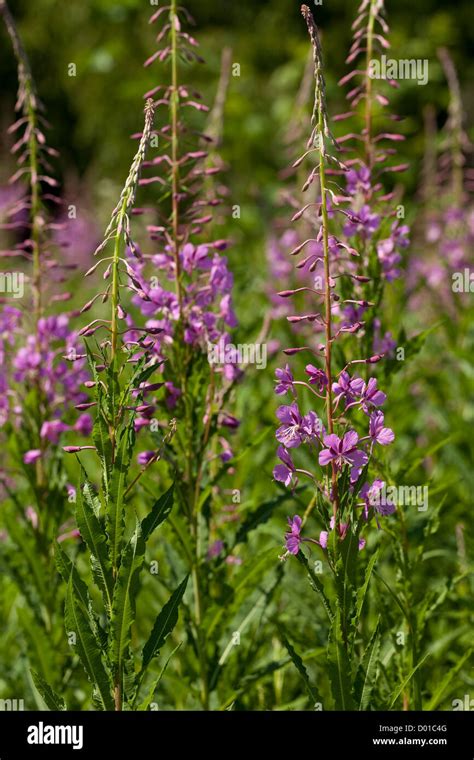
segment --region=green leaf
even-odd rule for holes
[[[450,669],[439,685],[425,709],[428,711],[433,711],[437,709],[443,695],[446,690],[450,685],[453,679],[459,672],[467,661],[472,657],[474,651],[471,647],[460,659],[453,668]]]
[[[154,626],[149,638],[144,647],[142,655],[142,673],[146,670],[153,657],[157,655],[164,644],[168,636],[172,631],[177,623],[179,606],[181,602],[187,586],[189,576],[186,576],[179,586],[174,591],[156,618]]]
[[[90,483],[86,480],[78,493],[76,509],[76,519],[81,536],[86,543],[92,556],[91,561],[95,579],[104,594],[107,608],[111,611],[112,591],[113,586],[110,562],[107,549],[106,538],[102,525],[96,514],[96,497]]]
[[[85,612],[90,615],[91,627],[96,638],[100,643],[104,649],[106,645],[106,633],[101,627],[98,617],[94,612],[91,598],[86,584],[80,577],[76,568],[68,556],[63,550],[59,543],[56,542],[55,549],[55,558],[57,569],[66,585],[71,577],[76,598],[83,606]]]
[[[172,484],[170,488],[155,502],[149,514],[142,521],[141,527],[143,538],[146,543],[153,532],[169,515],[172,509],[174,501],[174,484]]]
[[[74,632],[76,637],[74,650],[78,655],[91,683],[96,687],[103,710],[114,710],[114,705],[111,695],[112,691],[110,680],[103,664],[100,645],[93,634],[93,623],[81,604],[79,604],[74,595],[74,584],[71,576],[68,585],[65,609],[65,624],[67,633]]]
[[[379,550],[377,549],[371,558],[365,570],[364,583],[357,592],[356,619],[356,626],[360,619],[369,584],[372,573],[373,570],[378,558]]]
[[[308,674],[301,658],[297,653],[281,629],[280,631],[280,636],[283,643],[304,684],[313,703],[320,701],[317,693],[312,686]]]
[[[112,605],[112,612],[111,625],[112,635],[111,658],[119,673],[121,672],[131,638],[131,627],[135,619],[136,609],[136,599],[139,575],[144,561],[145,547],[138,520],[137,519],[135,531],[129,542],[123,550],[119,570],[115,584]]]
[[[63,580],[67,584],[72,576],[72,580],[76,596],[81,602],[86,609],[89,607],[90,598],[88,589],[86,584],[80,577],[73,563],[68,556],[63,550],[60,544],[56,542],[55,547],[55,560],[57,569]]]
[[[328,648],[328,669],[331,685],[331,689],[335,704],[336,710],[341,710],[346,711],[355,709],[351,686],[351,665],[343,636],[341,616],[341,612],[338,605],[331,628],[330,637]]]
[[[139,711],[145,711],[147,710],[162,679],[171,659],[181,646],[182,642],[180,642],[173,650],[167,658],[163,666],[157,679],[153,683],[147,695],[137,709]]]
[[[110,485],[107,503],[107,530],[109,539],[110,553],[112,568],[117,569],[121,552],[124,527],[124,510],[123,506],[127,475],[130,465],[134,442],[133,415],[126,428],[122,431],[116,448],[115,459],[110,479]]]
[[[358,700],[358,710],[365,711],[369,709],[373,690],[378,676],[380,647],[380,632],[379,628],[380,618],[376,626],[373,634],[367,646],[358,676],[359,683],[357,688]]]
[[[399,687],[392,693],[390,702],[387,709],[392,709],[396,702],[398,698],[412,678],[413,676],[425,661],[430,654],[429,650],[418,663],[415,667],[413,667],[409,674],[403,681]]]
[[[45,679],[33,670],[30,670],[36,688],[42,697],[47,706],[50,711],[63,711],[67,709],[64,699],[55,692]]]

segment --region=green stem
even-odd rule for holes
[[[179,102],[178,79],[178,71],[177,0],[171,0],[169,19],[171,26],[170,38],[171,48],[171,84],[170,107],[171,129],[171,151],[172,217],[173,252],[176,270],[176,290],[181,319],[181,313],[183,302],[181,267],[179,254],[179,145],[178,124]]]
[[[326,188],[325,157],[323,112],[320,106],[318,120],[318,138],[320,142],[319,160],[319,173],[321,196],[321,205],[323,237],[325,287],[325,336],[326,340],[325,351],[325,368],[327,380],[326,399],[326,409],[328,430],[331,435],[334,431],[332,387],[332,326],[331,303],[330,272],[329,250],[328,219]],[[337,521],[339,502],[337,483],[337,470],[333,461],[332,466],[332,492],[333,512],[336,523]],[[337,524],[334,529],[337,530]]]
[[[373,38],[375,19],[375,7],[374,0],[371,0],[367,30],[366,70],[365,76],[366,82],[365,115],[365,135],[366,163],[368,168],[372,169],[374,161],[372,139],[372,79],[369,74],[371,61],[373,54]]]

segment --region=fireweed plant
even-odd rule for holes
[[[191,574],[192,598],[185,606],[192,652],[190,663],[199,683],[198,698],[203,708],[208,708],[220,674],[216,645],[210,639],[209,630],[226,625],[212,595],[220,583],[225,590],[226,579],[242,561],[230,549],[235,547],[234,536],[224,534],[236,515],[237,504],[223,504],[219,484],[232,466],[233,453],[226,434],[236,429],[240,423],[229,411],[228,405],[233,388],[241,373],[231,342],[230,331],[237,324],[232,304],[233,277],[224,254],[229,242],[214,237],[211,230],[213,211],[222,205],[225,194],[214,179],[221,168],[210,134],[203,132],[198,120],[210,111],[197,92],[182,80],[183,67],[203,61],[197,51],[198,43],[186,30],[193,21],[185,9],[173,2],[157,10],[150,19],[151,24],[161,24],[157,37],[159,47],[145,63],[145,67],[168,64],[170,74],[170,84],[152,87],[144,96],[155,98],[159,125],[155,133],[159,142],[159,154],[143,163],[144,173],[140,180],[141,185],[158,191],[154,207],[134,209],[136,214],[153,215],[148,231],[155,251],[136,259],[130,246],[128,264],[141,290],[132,299],[145,319],[145,327],[158,331],[152,352],[162,371],[163,393],[160,399],[137,414],[135,424],[140,436],[150,435],[156,448],[160,439],[154,427],[155,417],[172,413],[178,421],[175,434],[167,447],[164,457],[174,481],[178,508],[170,521],[176,539],[172,550],[175,561]],[[228,74],[225,70],[209,131],[216,136]],[[141,455],[153,460],[155,448]],[[168,122],[161,116],[167,112]]]
[[[281,424],[276,433],[280,463],[274,469],[274,478],[293,489],[301,478],[308,478],[316,493],[302,519],[298,514],[288,519],[289,529],[286,535],[286,556],[295,554],[308,571],[312,584],[321,597],[330,621],[328,659],[334,703],[337,709],[365,708],[373,677],[361,664],[362,672],[357,670],[356,634],[365,595],[376,556],[367,564],[365,582],[359,583],[358,555],[365,547],[369,524],[374,519],[377,524],[395,511],[395,506],[384,495],[384,481],[370,478],[369,473],[376,469],[384,449],[394,441],[394,432],[385,425],[383,406],[387,398],[374,377],[364,379],[356,374],[357,364],[368,368],[382,359],[380,353],[346,361],[336,371],[335,360],[344,358],[344,350],[337,348],[347,335],[353,340],[364,324],[356,315],[348,320],[343,311],[346,305],[367,308],[374,305],[345,286],[345,281],[361,285],[371,282],[364,272],[364,256],[339,237],[338,216],[342,216],[345,223],[356,224],[359,218],[344,206],[351,199],[329,188],[330,171],[346,171],[338,156],[338,146],[331,133],[326,105],[322,57],[317,28],[309,7],[302,6],[313,48],[315,95],[311,133],[304,156],[316,158],[305,186],[311,189],[314,178],[319,177],[319,198],[306,204],[292,219],[296,220],[313,209],[313,241],[319,248],[309,254],[315,273],[313,293],[322,300],[322,309],[296,318],[320,325],[316,346],[284,349],[288,357],[308,350],[316,358],[306,368],[306,379],[296,380],[289,364],[277,371],[277,395],[289,394],[292,400],[278,409],[277,416]],[[304,550],[307,545],[318,546],[331,571],[336,589],[335,601],[331,602],[328,592],[310,566]],[[309,514],[316,509],[322,524],[318,539],[305,536],[303,530]],[[304,414],[308,396],[311,401],[318,400],[320,416],[311,408]],[[370,650],[377,644],[378,632],[376,627],[365,654],[370,660]],[[299,255],[307,242],[298,245],[291,254]],[[286,291],[282,295],[289,298],[293,293]]]
[[[44,109],[38,96],[27,56],[13,18],[6,3],[2,0],[0,10],[17,62],[19,88],[16,106],[17,119],[8,131],[15,141],[12,150],[18,166],[10,180],[12,200],[1,226],[9,247],[0,254],[10,266],[5,276],[12,278],[12,293],[2,298],[0,317],[0,418],[1,440],[4,456],[0,470],[0,486],[6,502],[3,514],[7,532],[2,549],[2,570],[18,587],[29,605],[10,614],[19,616],[27,643],[28,657],[41,677],[48,678],[58,687],[67,650],[62,632],[61,592],[51,550],[53,541],[77,540],[77,533],[73,528],[71,510],[76,491],[69,481],[59,443],[67,430],[73,429],[75,434],[88,435],[93,424],[86,412],[78,417],[73,408],[88,399],[83,384],[88,378],[84,360],[68,362],[78,354],[78,333],[72,329],[68,311],[56,314],[52,305],[67,302],[71,295],[59,289],[70,266],[61,263],[53,238],[62,226],[55,221],[55,210],[63,205],[49,160],[58,153],[46,143]]]
[[[137,485],[145,468],[132,479],[131,466],[136,449],[136,419],[148,406],[143,396],[162,387],[162,383],[150,382],[161,366],[153,352],[155,340],[161,329],[154,327],[143,328],[130,324],[124,306],[129,290],[146,300],[146,295],[137,285],[132,269],[124,255],[127,247],[139,256],[132,238],[130,220],[141,170],[152,131],[154,114],[154,101],[148,100],[145,107],[145,122],[139,145],[120,198],[96,255],[101,257],[86,274],[91,275],[98,270],[109,283],[97,296],[110,304],[110,318],[97,317],[82,329],[92,379],[89,384],[96,398],[87,405],[95,410],[93,445],[64,447],[67,453],[81,456],[84,450],[94,450],[99,458],[102,477],[100,489],[95,488],[81,464],[82,481],[76,509],[77,526],[89,554],[93,584],[84,582],[79,562],[73,562],[60,545],[56,543],[56,558],[59,571],[67,585],[65,625],[72,652],[79,658],[93,687],[93,704],[99,710],[148,709],[162,674],[144,689],[148,670],[177,621],[179,605],[187,586],[187,576],[183,579],[158,615],[138,661],[132,645],[132,629],[136,615],[136,603],[147,544],[153,532],[168,516],[173,504],[173,487],[154,502],[145,517],[140,520],[133,508]],[[44,698],[56,708],[66,709],[62,697],[53,693],[47,684],[40,684]],[[160,447],[152,456],[156,462],[176,431],[173,419],[163,434]],[[95,297],[84,306],[83,313],[92,307]],[[100,612],[96,611],[98,591],[101,597]]]

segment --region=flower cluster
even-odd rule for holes
[[[16,273],[21,280],[23,293],[17,293],[22,309],[11,305],[7,295],[2,300],[2,310],[0,314],[0,386],[2,394],[0,405],[0,427],[11,421],[15,429],[29,429],[28,444],[35,447],[21,452],[24,463],[31,463],[43,457],[50,443],[56,445],[61,434],[70,428],[69,412],[71,407],[84,401],[87,397],[80,386],[88,379],[83,360],[78,355],[78,333],[70,326],[71,315],[65,312],[56,316],[50,305],[67,301],[71,295],[66,292],[58,293],[55,286],[65,281],[65,271],[75,268],[73,264],[61,263],[54,255],[56,245],[54,238],[62,232],[63,224],[55,219],[56,210],[64,205],[57,192],[58,183],[51,174],[50,158],[59,154],[46,143],[45,131],[48,125],[44,116],[44,108],[37,94],[26,53],[7,5],[3,3],[2,12],[17,60],[19,85],[16,105],[17,119],[8,131],[15,139],[11,152],[16,158],[18,168],[10,179],[8,189],[2,192],[2,215],[0,227],[7,237],[9,246],[0,255],[12,262],[25,261],[31,276],[22,271]],[[73,426],[77,432],[88,435],[91,428],[90,418],[84,413]],[[33,409],[28,408],[28,397],[34,393]],[[24,302],[27,292],[31,295],[25,307]]]
[[[23,425],[24,397],[39,387],[41,391],[39,401],[42,421],[38,435],[42,441],[57,444],[61,434],[72,427],[64,421],[67,414],[67,409],[87,401],[87,394],[82,388],[89,376],[84,364],[84,358],[78,358],[79,350],[78,334],[70,329],[69,318],[66,314],[39,318],[36,335],[25,334],[22,327],[23,313],[12,307],[5,307],[0,317],[0,343],[2,354],[2,371],[0,378],[4,392],[1,404],[0,424],[4,424],[10,419],[17,428]],[[85,436],[90,434],[92,423],[90,416],[83,412],[73,426],[76,431]],[[41,455],[41,450],[35,450],[33,455],[31,451],[25,453],[25,461],[32,462]],[[7,367],[13,382],[8,383]],[[15,341],[11,336],[15,333]],[[22,340],[17,339],[22,334]]]

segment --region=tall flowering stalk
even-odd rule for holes
[[[61,417],[66,415],[69,401],[71,407],[85,397],[79,386],[87,377],[84,371],[84,362],[78,362],[68,370],[64,360],[76,352],[78,334],[69,328],[69,315],[65,313],[58,316],[46,310],[46,303],[63,303],[71,297],[67,292],[57,293],[54,286],[65,281],[63,271],[71,267],[63,265],[54,258],[52,235],[62,226],[54,221],[50,209],[63,204],[56,190],[58,183],[51,175],[50,157],[59,155],[48,146],[43,130],[48,125],[43,115],[44,109],[38,97],[27,56],[7,4],[2,0],[0,8],[17,59],[19,87],[16,108],[18,118],[8,131],[17,138],[11,152],[17,157],[18,168],[10,180],[16,194],[16,202],[8,209],[6,222],[0,226],[9,233],[21,234],[21,239],[9,249],[1,252],[2,257],[11,260],[24,259],[32,268],[31,289],[33,303],[23,310],[6,305],[1,316],[3,346],[8,349],[9,363],[4,362],[2,368],[3,382],[8,389],[2,401],[2,423],[10,421],[16,429],[22,424],[29,429],[29,450],[20,450],[25,464],[35,465],[38,488],[45,489],[47,480],[47,445],[56,443],[69,426]],[[14,322],[18,337],[14,340],[8,333],[8,328]],[[88,420],[84,416],[78,429],[88,430]],[[34,392],[34,405],[28,406],[28,394]],[[23,282],[27,278],[23,271],[17,273]]]
[[[87,274],[103,269],[105,278],[111,280],[106,289],[85,305],[83,312],[90,310],[100,295],[103,302],[110,301],[110,319],[96,317],[82,329],[92,378],[90,385],[95,399],[86,405],[96,410],[92,445],[64,447],[67,453],[79,455],[84,450],[94,450],[98,456],[102,474],[100,492],[95,488],[81,464],[82,479],[76,512],[77,525],[90,557],[92,580],[102,596],[101,611],[97,612],[87,586],[80,576],[79,569],[57,543],[56,558],[59,571],[68,586],[65,610],[66,631],[73,650],[80,660],[93,687],[93,702],[100,710],[147,709],[160,679],[154,682],[147,696],[142,690],[149,667],[177,622],[179,606],[187,585],[187,577],[180,583],[156,618],[154,626],[138,660],[131,646],[140,576],[144,565],[147,542],[157,527],[168,517],[173,505],[173,487],[155,501],[143,520],[132,513],[137,484],[143,476],[146,466],[132,478],[132,465],[136,446],[135,425],[137,416],[146,410],[143,394],[161,389],[163,384],[147,382],[161,367],[153,353],[154,337],[161,331],[155,328],[141,328],[126,322],[125,295],[130,289],[145,298],[124,255],[127,248],[139,255],[131,234],[131,217],[140,175],[153,127],[154,103],[148,99],[145,108],[145,121],[139,145],[119,200],[96,255],[107,253],[106,248],[110,246],[112,255],[103,255]],[[173,420],[163,435],[161,446],[154,456],[154,461],[161,457],[175,432]],[[99,340],[99,334],[106,332],[104,339]]]
[[[227,471],[233,455],[222,431],[234,429],[239,424],[227,407],[233,384],[240,374],[236,357],[226,349],[230,341],[230,329],[237,325],[232,303],[233,278],[223,252],[228,246],[227,240],[215,240],[211,230],[212,210],[222,203],[222,196],[215,194],[212,179],[221,167],[213,163],[212,139],[187,114],[209,112],[198,93],[180,79],[185,63],[203,62],[197,51],[198,43],[184,28],[193,21],[187,11],[174,1],[152,14],[150,23],[162,23],[157,38],[160,48],[146,61],[145,66],[169,63],[170,84],[151,88],[145,97],[154,97],[158,113],[167,113],[168,121],[156,129],[160,153],[144,163],[144,175],[140,180],[140,185],[158,189],[155,217],[148,225],[151,241],[157,250],[153,253],[144,252],[140,260],[129,256],[129,263],[140,286],[141,294],[136,294],[133,300],[147,319],[145,325],[159,332],[152,350],[157,362],[161,362],[165,396],[149,411],[137,417],[137,426],[145,436],[148,430],[153,437],[153,414],[173,412],[179,422],[166,457],[175,478],[177,498],[192,541],[191,554],[185,546],[184,556],[193,582],[192,634],[200,685],[200,700],[203,707],[208,709],[211,689],[211,674],[204,620],[209,605],[210,561],[217,556],[211,538],[214,516],[207,506],[214,485]],[[136,213],[149,213],[144,207]]]
[[[341,306],[340,311],[349,326],[362,323],[358,335],[366,351],[390,356],[397,345],[390,332],[384,330],[382,308],[373,308],[360,302],[366,300],[378,307],[383,304],[386,286],[401,276],[402,252],[408,245],[409,227],[402,222],[406,213],[399,199],[399,191],[387,188],[387,178],[396,176],[408,166],[397,161],[395,146],[405,138],[387,124],[400,121],[400,116],[386,113],[389,103],[385,90],[399,85],[394,80],[374,80],[374,72],[381,53],[390,47],[383,0],[363,0],[353,24],[354,36],[346,63],[356,66],[338,82],[342,87],[351,84],[347,96],[350,106],[349,110],[334,117],[334,122],[351,122],[350,131],[335,138],[340,154],[344,159],[344,167],[328,166],[326,182],[328,188],[347,199],[346,221],[343,228],[343,237],[348,249],[356,249],[360,255],[350,265],[351,272],[370,276],[370,280],[362,285],[355,280],[346,280],[345,292],[348,302]],[[314,266],[314,256],[321,244],[308,234],[307,255],[297,266],[298,304],[306,309],[308,292],[305,287],[308,274]],[[294,245],[295,230],[286,230],[280,242],[273,240],[268,252],[274,274],[289,277],[289,265],[282,250],[285,244]],[[306,323],[290,318],[286,303],[275,310],[277,315],[284,313],[295,333],[304,340]],[[303,163],[299,159],[292,167],[298,181]],[[298,208],[298,192],[293,192],[289,198],[291,205]],[[333,267],[338,268],[338,257],[334,256]],[[328,202],[329,214],[332,214],[331,197]]]
[[[0,255],[15,270],[5,273],[21,286],[17,292],[3,296],[0,314],[0,424],[4,454],[0,471],[0,488],[6,503],[2,513],[7,530],[1,568],[19,588],[29,604],[22,617],[22,626],[32,662],[40,678],[47,675],[44,658],[37,654],[43,646],[57,665],[55,687],[61,683],[66,648],[62,634],[61,592],[50,549],[53,540],[77,540],[77,534],[71,523],[70,504],[74,497],[74,487],[70,484],[59,443],[64,434],[72,428],[76,434],[89,435],[92,423],[86,412],[74,422],[74,406],[88,399],[83,384],[88,378],[84,360],[68,364],[68,359],[75,356],[79,345],[77,331],[71,330],[69,313],[55,314],[54,305],[66,302],[70,297],[67,292],[59,292],[59,284],[64,282],[67,268],[56,259],[53,238],[62,226],[55,221],[54,210],[62,205],[50,161],[58,153],[48,146],[44,132],[47,124],[26,53],[7,3],[1,0],[0,11],[16,57],[18,74],[17,120],[8,130],[15,140],[12,150],[18,166],[10,180],[12,200],[1,226],[9,245]]]
[[[286,555],[296,555],[309,572],[313,587],[320,595],[330,620],[328,655],[334,701],[337,709],[354,709],[362,697],[350,664],[355,650],[355,633],[362,607],[355,604],[358,587],[358,555],[366,543],[365,532],[371,519],[392,513],[396,507],[385,497],[383,480],[368,480],[369,469],[377,466],[381,451],[394,440],[393,431],[384,425],[384,415],[380,408],[387,398],[373,377],[363,379],[353,372],[357,365],[370,367],[382,358],[378,353],[346,362],[337,371],[334,364],[348,352],[340,344],[345,336],[358,334],[364,325],[361,320],[347,320],[341,308],[346,304],[367,307],[374,305],[359,296],[351,298],[345,282],[360,288],[371,280],[362,271],[359,252],[346,243],[340,231],[339,217],[354,222],[355,214],[343,207],[351,199],[333,191],[330,186],[330,171],[346,171],[337,154],[337,144],[332,135],[326,106],[322,56],[317,28],[309,7],[301,6],[313,48],[315,92],[311,134],[302,161],[308,156],[316,159],[305,184],[306,191],[319,179],[316,201],[311,200],[292,217],[296,221],[312,210],[313,238],[296,247],[292,253],[297,256],[310,241],[320,247],[308,255],[315,275],[313,287],[307,289],[321,300],[321,308],[296,318],[318,325],[316,345],[285,349],[288,357],[309,350],[317,361],[306,366],[307,380],[296,380],[289,365],[277,371],[277,395],[291,394],[292,402],[279,408],[276,414],[281,424],[276,433],[280,463],[274,470],[275,479],[293,488],[301,477],[309,480],[316,492],[302,519],[297,515],[289,519],[290,529],[286,535]],[[302,550],[306,543],[318,546],[323,553],[335,582],[335,602],[330,601],[330,592],[312,571]],[[318,539],[303,536],[304,524],[314,510],[323,524]],[[301,392],[324,407],[325,421],[311,408],[305,414],[301,409],[307,402],[300,398]],[[372,560],[367,567],[366,589],[373,566]],[[293,290],[281,293],[286,298],[293,296]],[[302,459],[302,467],[295,464],[296,455]]]
[[[353,25],[353,40],[346,62],[355,67],[339,81],[340,86],[350,86],[347,96],[350,110],[335,117],[338,122],[350,121],[352,130],[336,139],[343,153],[348,170],[345,176],[346,193],[351,200],[351,208],[355,218],[347,223],[344,231],[349,243],[360,251],[362,267],[373,277],[367,291],[367,298],[380,306],[383,302],[386,286],[401,276],[402,252],[408,245],[409,227],[404,223],[405,209],[400,202],[398,190],[388,189],[386,177],[395,177],[407,168],[407,164],[398,162],[396,145],[405,139],[390,123],[397,124],[402,118],[394,113],[387,114],[390,102],[386,92],[392,88],[398,88],[398,82],[377,74],[377,66],[383,53],[390,48],[389,31],[383,0],[362,0]],[[351,306],[347,310],[348,316],[354,313],[365,321],[365,349],[389,355],[397,345],[389,332],[382,335],[383,314],[369,311],[364,307]]]

